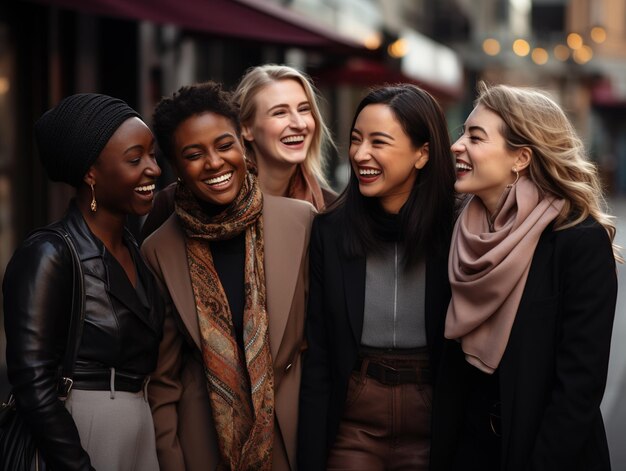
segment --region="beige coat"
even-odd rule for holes
[[[211,414],[206,382],[200,355],[200,338],[193,292],[188,270],[184,235],[176,217],[174,214],[143,243],[142,251],[161,284],[168,307],[157,368],[149,383],[149,398],[155,422],[158,457],[162,471],[203,471],[215,469],[219,461],[219,454],[216,433]],[[276,419],[273,461],[273,470],[295,470],[298,401],[301,372],[301,353],[304,347],[304,331],[308,270],[308,246],[311,224],[315,211],[309,203],[296,200],[264,195],[263,219],[264,226],[266,290],[271,354],[273,359],[275,383],[275,411]]]

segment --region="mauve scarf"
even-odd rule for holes
[[[317,211],[324,210],[325,204],[322,188],[315,176],[308,171],[302,163],[296,165],[294,173],[290,179],[285,197],[300,200],[307,201],[313,205]],[[248,171],[258,176],[258,166],[256,159],[253,155],[246,160]]]
[[[491,219],[481,200],[474,195],[463,210],[454,228],[449,260],[449,273],[452,295],[446,318],[445,337],[451,339],[459,339],[468,362],[482,371],[492,374],[498,366],[505,350],[526,282],[534,252],[542,232],[557,217],[565,202],[552,196],[542,196],[536,185],[526,177],[520,177],[517,183],[507,188],[501,198],[500,208]]]
[[[288,198],[297,199],[310,202],[318,212],[324,209],[325,204],[321,187],[317,180],[302,164],[298,164],[289,184],[287,195]]]

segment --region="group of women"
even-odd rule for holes
[[[8,265],[3,284],[8,374],[18,406],[49,468],[68,470],[480,470],[610,470],[609,456],[600,407],[606,376],[617,289],[613,218],[605,213],[598,175],[567,117],[555,102],[538,90],[481,84],[475,106],[452,146],[444,114],[433,96],[413,84],[395,84],[372,89],[358,105],[350,131],[350,180],[339,197],[329,189],[324,176],[324,154],[333,146],[309,78],[288,66],[266,65],[250,68],[232,94],[213,81],[186,86],[160,101],[153,115],[153,135],[135,111],[116,98],[94,94],[71,95],[41,117],[34,127],[40,157],[51,179],[71,184],[78,190],[64,219],[54,224],[69,233],[77,248],[85,279],[84,318],[71,391],[66,400],[58,399],[58,368],[67,340],[67,319],[72,303],[71,255],[63,241],[51,232],[35,232],[21,245]],[[176,172],[179,180],[156,194],[155,141]],[[143,228],[141,252],[123,224],[127,215],[148,215]]]

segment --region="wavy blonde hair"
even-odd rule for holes
[[[329,130],[322,118],[318,103],[318,94],[312,83],[311,79],[305,74],[289,66],[274,64],[267,64],[252,67],[245,73],[234,92],[234,99],[240,108],[240,120],[243,125],[250,123],[257,111],[255,97],[266,86],[271,83],[284,80],[294,80],[301,84],[310,105],[313,118],[315,122],[315,129],[310,147],[303,165],[322,184],[328,187],[325,171],[327,163],[326,152],[335,147]],[[246,142],[247,151],[254,155],[251,144]]]
[[[583,221],[590,215],[605,228],[612,243],[616,234],[615,217],[607,214],[607,205],[599,178],[596,165],[588,158],[582,141],[562,109],[550,98],[540,90],[502,85],[489,85],[481,81],[478,86],[478,96],[473,105],[482,105],[499,115],[504,122],[504,127],[501,131],[507,145],[512,150],[527,147],[531,149],[533,157],[528,168],[529,178],[545,193],[551,193],[565,200],[565,205],[555,221],[555,229],[560,230],[573,226]],[[623,262],[619,246],[613,244],[613,251],[616,259]]]

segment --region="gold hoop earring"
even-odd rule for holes
[[[519,172],[516,167],[513,167],[512,170],[515,174],[515,181],[510,185],[513,186],[518,182],[519,178]]]
[[[92,195],[92,200],[90,204],[90,208],[93,213],[95,213],[97,210],[97,204],[95,196],[94,184],[90,184]]]

